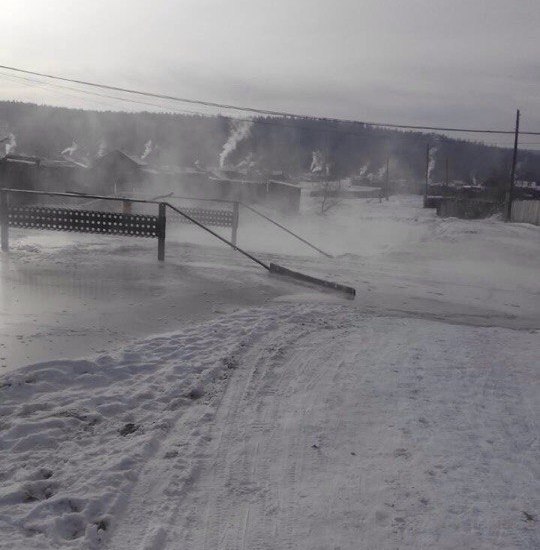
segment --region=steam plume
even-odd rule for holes
[[[249,136],[253,123],[252,121],[243,121],[233,120],[231,123],[231,132],[219,156],[220,167],[224,169],[228,157],[236,148],[238,144]]]
[[[14,152],[17,146],[16,139],[13,133],[9,133],[8,138],[8,140],[5,145],[5,154],[7,155]]]
[[[251,151],[242,161],[237,164],[238,169],[239,168],[244,168],[250,170],[254,169],[256,165],[256,164],[253,153]]]
[[[312,160],[310,170],[313,173],[322,173],[324,170],[324,164],[325,166],[324,157],[322,151],[318,150],[312,152]]]
[[[71,146],[63,150],[61,153],[62,156],[66,156],[71,157],[79,148],[78,144],[74,141],[73,141]]]
[[[101,140],[101,141],[98,148],[97,155],[96,153],[97,158],[100,158],[104,156],[105,154],[106,148],[106,144],[105,140]]]
[[[436,155],[438,149],[435,147],[433,147],[429,149],[428,175],[428,183],[432,183],[431,176],[435,167],[436,163],[435,155]]]
[[[141,156],[141,160],[143,160],[151,153],[153,148],[152,141],[150,138],[145,144],[145,146],[143,154]]]
[[[359,172],[359,177],[363,177],[365,176],[367,172],[369,167],[369,163],[368,163],[363,166],[362,167]]]

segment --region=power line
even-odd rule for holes
[[[467,133],[498,134],[514,134],[513,130],[501,130],[460,128],[398,124],[378,122],[372,122],[304,115],[287,112],[224,104],[213,102],[183,98],[169,95],[143,91],[75,79],[27,70],[9,66],[0,65],[0,68],[22,73],[99,88],[163,99],[215,108],[247,112],[262,115],[330,122],[334,123],[361,124],[378,127],[383,127],[399,129],[422,130]],[[540,135],[540,132],[520,132],[524,135]]]
[[[0,72],[0,78],[8,81],[18,85],[26,86],[34,89],[38,88],[50,92],[64,96],[73,98],[74,97],[81,99],[78,95],[65,91],[58,90],[49,87],[52,85],[42,81],[33,80],[13,75],[8,75],[4,73]],[[103,107],[118,107],[111,102],[106,102],[102,100],[92,98],[84,97],[84,100]]]
[[[166,112],[171,112],[194,115],[205,116],[211,116],[212,113],[179,108],[161,104],[148,102],[86,90],[82,89],[25,77],[0,72],[0,78],[4,77],[12,81],[18,81],[22,84],[31,87],[33,86],[45,89],[73,97],[78,97],[69,92],[73,92],[122,102],[126,102],[140,105],[156,107]],[[298,129],[315,130],[312,127],[295,124],[289,124],[282,119],[258,119],[226,116],[219,112],[219,116],[231,120],[236,120],[250,122],[257,124],[280,126]],[[317,129],[318,131],[327,132],[338,132],[342,135],[351,136],[371,140],[376,139],[389,139],[388,136],[368,136],[355,132],[333,126],[328,129]],[[500,146],[510,148],[512,144],[507,144],[503,142],[483,142],[470,142],[485,146]],[[88,101],[102,105],[117,106],[110,101],[106,103],[88,98],[84,98]],[[521,145],[525,146],[534,145],[540,145],[540,142],[522,142]],[[67,92],[55,90],[56,88],[63,90],[70,90]],[[319,122],[327,122],[316,119]]]
[[[104,94],[97,92],[44,81],[0,72],[0,78],[3,77],[13,81],[18,81],[27,86],[35,86],[66,95],[74,97],[73,92],[122,102],[126,102],[140,105],[156,107],[167,112],[173,112],[194,115],[207,116],[211,113],[173,107],[169,105],[165,105],[137,100],[114,95]],[[301,129],[314,130],[313,127],[294,124],[289,124],[282,119],[258,119],[226,116],[220,113],[219,116],[232,120],[238,120],[260,124],[280,126]],[[373,140],[374,136],[367,137],[366,135],[357,132],[347,131],[342,128],[333,126],[328,129],[322,130],[324,132],[338,132],[342,135],[352,136],[359,138]],[[479,145],[490,147],[502,146],[508,148],[512,145],[501,142],[488,142],[482,141]],[[522,142],[521,146],[536,145],[540,145],[540,142]],[[102,101],[97,101],[90,98],[83,98],[89,101],[103,105],[107,105]],[[328,120],[322,120],[314,118],[317,122],[328,123]],[[377,136],[378,139],[389,139],[388,136]],[[115,106],[110,101],[106,103],[110,106]],[[69,91],[63,91],[55,90],[56,88]],[[319,127],[317,130],[321,131]]]
[[[61,85],[14,75],[8,75],[0,71],[0,77],[2,76],[11,80],[15,78],[22,81],[22,84],[29,86],[60,88],[95,96],[108,98],[131,103],[157,107],[167,112],[185,113],[194,115],[205,116],[212,116],[208,112],[204,112],[184,109],[180,109],[167,105],[163,105],[135,100],[117,96],[112,96],[91,91]],[[218,116],[230,120],[234,120],[248,122],[259,125],[266,125],[286,127],[296,129],[314,130],[322,133],[331,132],[339,133],[341,135],[352,136],[373,141],[373,139],[389,139],[389,136],[370,136],[352,131],[347,131],[340,127],[332,126],[322,129],[303,125],[288,123],[281,118],[277,119],[259,119],[224,115],[218,112]],[[329,124],[326,120],[316,119],[312,119],[320,123]],[[103,101],[97,103],[104,105]],[[66,94],[66,92],[60,92],[59,93]],[[89,101],[96,102],[90,99]]]
[[[58,88],[84,94],[137,104],[157,107],[163,109],[169,109],[178,113],[195,114],[204,114],[196,111],[185,109],[181,109],[165,106],[155,103],[146,102],[117,96],[113,96],[76,88],[29,78],[4,73],[0,71],[0,76],[10,79],[16,79],[22,83],[23,85],[50,88]],[[98,101],[97,103],[104,105],[109,105],[116,106],[110,102],[104,103]],[[73,97],[73,95],[65,92],[60,92]]]

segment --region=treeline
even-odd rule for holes
[[[510,150],[469,141],[452,139],[431,134],[390,130],[355,124],[261,117],[255,119],[246,138],[239,142],[227,159],[231,167],[242,162],[260,170],[282,170],[294,176],[310,170],[313,151],[320,151],[333,177],[343,177],[360,173],[377,173],[385,164],[389,155],[392,176],[420,181],[424,178],[426,163],[426,146],[429,142],[435,149],[432,181],[444,181],[448,158],[449,179],[502,185],[507,181],[511,159]],[[138,157],[142,155],[147,142],[151,140],[153,149],[147,160],[162,164],[188,166],[218,166],[220,153],[231,132],[231,123],[226,117],[146,112],[137,113],[70,109],[15,102],[0,102],[0,135],[12,133],[16,136],[18,153],[50,158],[60,158],[60,153],[75,141],[78,145],[77,155],[93,159],[100,151],[118,149]],[[521,150],[518,174],[521,179],[540,179],[540,154]]]

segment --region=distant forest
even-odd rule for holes
[[[446,158],[449,166],[449,179],[503,185],[508,179],[512,151],[508,149],[418,132],[388,130],[355,123],[338,124],[322,121],[258,117],[226,157],[226,164],[231,167],[241,165],[264,171],[283,171],[295,177],[311,170],[314,153],[319,151],[332,177],[340,178],[361,173],[366,174],[380,172],[389,154],[391,177],[420,181],[424,178],[426,163],[426,144],[434,146],[432,181],[444,181]],[[53,159],[61,157],[61,152],[76,142],[79,157],[90,159],[109,150],[118,149],[137,157],[143,156],[146,144],[151,140],[152,152],[145,158],[149,163],[180,166],[218,166],[223,147],[235,129],[235,123],[224,117],[164,113],[95,111],[61,108],[17,102],[0,102],[0,138],[11,133],[15,136],[17,153]],[[518,178],[540,180],[540,153],[520,151]]]

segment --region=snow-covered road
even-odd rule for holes
[[[1,548],[102,547],[123,549],[354,548],[533,548],[537,546],[538,474],[537,418],[538,334],[534,331],[452,325],[427,320],[372,317],[345,306],[288,304],[233,314],[174,335],[149,340],[117,356],[100,356],[92,361],[56,362],[20,370],[4,381],[2,411],[2,472],[7,483],[0,499]]]
[[[277,256],[267,241],[264,258],[280,260],[287,266],[356,286],[359,294],[353,302],[262,273],[225,249],[170,243],[166,265],[155,265],[153,244],[71,238],[53,246],[42,239],[18,237],[0,272],[2,339],[0,353],[12,358],[0,381],[0,548],[22,550],[65,548],[127,550],[306,549],[527,549],[540,547],[538,532],[539,487],[538,450],[540,322],[539,228],[486,221],[439,220],[408,197],[380,204],[347,204],[329,229],[343,235],[344,253],[332,261],[301,255]],[[22,367],[23,353],[38,357],[42,348],[41,361]],[[370,242],[356,241],[347,230],[370,236]],[[43,305],[33,306],[34,297],[43,295]],[[3,352],[15,342],[15,352]]]
[[[500,329],[482,329],[418,321],[363,317],[340,310],[315,310],[279,320],[280,324],[257,341],[239,361],[224,396],[216,398],[213,423],[206,433],[208,443],[198,458],[197,472],[178,484],[169,466],[148,465],[112,546],[120,549],[137,548],[142,539],[148,548],[239,549],[271,549],[445,548],[533,548],[540,543],[534,523],[526,518],[538,508],[538,447],[534,416],[539,400],[533,387],[537,337]],[[184,445],[178,445],[178,462],[185,464]],[[516,345],[523,349],[520,358],[511,357]],[[174,505],[166,495],[175,494]],[[174,446],[176,435],[167,442]]]

